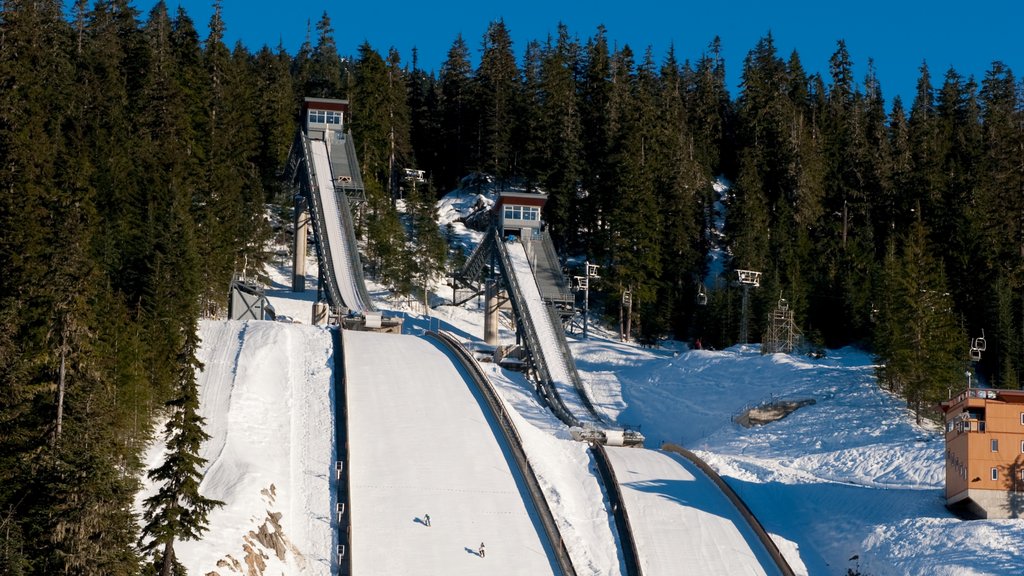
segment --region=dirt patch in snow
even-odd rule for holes
[[[758,425],[762,425],[779,420],[787,416],[791,413],[802,407],[815,404],[817,400],[813,399],[791,400],[779,400],[751,408],[734,417],[734,421],[747,428]]]

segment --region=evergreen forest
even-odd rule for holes
[[[399,294],[411,294],[452,262],[433,222],[434,201],[475,172],[541,189],[550,195],[543,215],[561,254],[601,265],[601,282],[591,287],[591,309],[616,323],[624,291],[630,291],[635,335],[646,343],[669,337],[721,348],[738,343],[742,291],[736,284],[736,268],[763,272],[760,287],[750,292],[750,340],[757,342],[780,295],[786,299],[806,340],[824,349],[852,345],[868,348],[879,358],[879,383],[904,396],[921,418],[966,383],[965,371],[995,387],[1020,388],[1024,372],[1024,83],[998,61],[980,79],[920,66],[914,101],[886,100],[872,67],[859,79],[841,39],[824,74],[806,71],[797,53],[780,55],[768,33],[740,61],[742,86],[730,95],[717,38],[700,55],[667,54],[656,59],[651,48],[617,45],[606,30],[572,31],[561,24],[554,35],[515,46],[504,22],[491,22],[483,38],[456,38],[437,71],[364,43],[354,55],[340,55],[326,12],[298,51],[225,45],[219,0],[204,39],[186,12],[161,2],[144,15],[124,0],[31,0],[3,0],[0,14],[0,575],[184,573],[173,557],[173,541],[201,537],[207,512],[218,503],[197,496],[203,421],[196,414],[197,322],[223,316],[232,277],[258,278],[271,256],[268,212],[288,213],[293,189],[280,180],[306,96],[346,99],[369,199],[358,218],[368,269],[374,279]],[[401,167],[424,169],[429,181],[405,196],[406,216],[397,212]],[[140,460],[147,443],[166,437],[173,458],[150,472]],[[132,504],[145,473],[165,487],[136,514]],[[714,184],[728,180],[725,226],[719,235]],[[731,255],[721,276],[709,278],[712,245]],[[969,342],[983,331],[989,346],[980,362],[971,362]]]

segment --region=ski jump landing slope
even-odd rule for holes
[[[623,497],[623,504],[628,515],[642,573],[651,575],[672,574],[680,576],[717,574],[740,575],[776,575],[781,574],[770,556],[739,512],[711,480],[695,466],[678,455],[653,450],[606,447],[606,451]]]
[[[432,574],[450,576],[473,575],[557,574],[558,566],[530,498],[486,404],[457,363],[439,344],[414,336],[343,331],[348,428],[352,574],[385,575]],[[476,551],[483,541],[487,555],[479,557]],[[430,528],[424,524],[425,515],[430,515]]]
[[[582,422],[600,424],[585,403],[573,383],[570,372],[573,368],[569,365],[560,348],[557,340],[563,328],[554,324],[542,297],[523,245],[519,242],[505,243],[516,279],[526,302],[524,303],[539,340],[543,358],[547,365],[553,385],[557,390],[562,402],[570,413]]]
[[[317,181],[317,192],[323,212],[322,219],[325,228],[323,232],[330,256],[329,262],[341,297],[345,306],[355,310],[373,310],[371,303],[363,298],[365,287],[361,286],[362,278],[353,268],[353,262],[357,261],[354,252],[358,248],[349,244],[349,239],[343,228],[340,210],[346,209],[339,204],[333,181],[331,164],[327,149],[327,143],[322,140],[310,140],[309,145]]]

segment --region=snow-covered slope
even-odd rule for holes
[[[607,447],[606,452],[621,489],[625,509],[629,515],[642,573],[649,574],[705,575],[710,574],[753,575],[778,574],[772,559],[738,511],[713,482],[692,463],[675,454],[654,450]]]
[[[832,350],[824,359],[760,355],[756,347],[692,351],[677,343],[672,348],[646,349],[618,341],[593,324],[591,340],[569,340],[576,363],[602,412],[626,425],[641,426],[651,448],[666,440],[691,448],[712,465],[749,505],[798,573],[829,576],[855,569],[870,575],[1019,575],[1024,564],[1024,519],[962,522],[945,511],[943,496],[944,447],[941,434],[932,426],[917,427],[901,400],[878,388],[871,355],[855,349]],[[194,574],[233,574],[227,555],[244,567],[244,544],[265,553],[266,574],[329,574],[333,539],[330,523],[333,502],[330,373],[332,361],[327,333],[317,328],[259,322],[207,322],[202,324],[203,410],[212,439],[203,448],[211,463],[203,493],[229,503],[211,515],[211,527],[203,542],[179,544],[179,556]],[[579,574],[614,575],[624,573],[605,498],[584,445],[571,441],[565,427],[541,406],[524,376],[487,364],[483,366],[511,412]],[[406,331],[443,328],[468,341],[482,338],[482,316],[477,299],[457,308],[438,304],[425,317],[417,304],[378,298],[377,306],[404,316]],[[743,408],[779,398],[816,400],[780,421],[745,429],[731,419]],[[280,531],[307,561],[304,570],[292,552],[281,561],[267,546],[251,544],[270,512],[280,512]],[[308,321],[311,294],[288,293],[288,275],[274,268],[271,299],[278,310]],[[392,444],[417,445],[430,439],[430,426],[413,435],[410,430],[378,427],[379,441],[394,433]],[[436,421],[442,417],[448,394],[422,400],[423,416]],[[423,506],[399,502],[412,529],[414,518],[429,512],[435,525],[442,517]],[[442,203],[450,222],[458,205],[480,201],[467,193]],[[453,221],[453,235],[470,244],[479,237]],[[393,548],[415,566],[417,547]],[[430,300],[436,304],[450,297],[450,288],[438,287]],[[161,460],[158,446],[150,454],[151,466]],[[671,482],[668,474],[644,482]],[[514,335],[502,329],[501,338],[509,342]],[[498,541],[483,538],[490,552]],[[642,529],[657,529],[660,519]]]
[[[331,574],[333,532],[331,522],[332,483],[328,480],[333,460],[332,347],[329,333],[319,328],[268,322],[203,321],[200,326],[202,342],[199,358],[205,365],[198,378],[205,428],[211,438],[202,445],[201,456],[208,460],[201,492],[206,496],[228,503],[209,514],[209,530],[201,541],[175,543],[178,558],[192,574],[225,576],[229,574]],[[163,455],[159,441],[149,453],[150,467],[158,466]],[[140,500],[156,489],[151,485],[139,495]]]
[[[346,331],[343,338],[348,416],[349,471],[352,519],[352,571],[357,574],[399,575],[414,574],[549,574],[558,572],[551,546],[546,540],[537,513],[495,421],[483,399],[456,362],[436,344],[421,337]],[[481,542],[486,543],[486,556],[478,555]]]

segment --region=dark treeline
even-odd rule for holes
[[[203,435],[189,411],[194,411],[197,319],[221,315],[232,276],[257,276],[266,260],[266,203],[286,204],[291,192],[277,180],[296,128],[302,96],[347,98],[369,199],[358,220],[371,272],[398,293],[408,293],[441,268],[444,256],[431,220],[433,200],[472,171],[519,179],[550,193],[544,216],[561,251],[601,264],[602,281],[593,299],[615,320],[624,290],[632,294],[635,327],[645,340],[670,335],[722,347],[736,342],[740,320],[740,290],[732,285],[736,268],[763,271],[762,285],[751,293],[750,335],[760,335],[780,293],[788,300],[805,335],[823,346],[870,346],[884,363],[881,379],[920,410],[965,383],[969,338],[984,329],[989,343],[979,371],[994,386],[1019,387],[1024,352],[1024,89],[998,61],[980,82],[951,70],[937,83],[923,64],[914,102],[886,104],[872,71],[858,82],[843,43],[838,41],[827,76],[805,72],[796,53],[781,58],[770,35],[759,41],[742,64],[742,89],[731,98],[717,39],[695,60],[612,47],[603,27],[583,41],[561,25],[555,36],[527,43],[517,63],[509,29],[496,21],[473,47],[459,36],[436,73],[364,44],[351,59],[339,56],[326,14],[298,53],[224,45],[225,25],[217,8],[203,40],[185,11],[170,13],[162,2],[142,18],[127,0],[76,1],[69,19],[58,0],[0,2],[0,420],[0,575],[151,573],[167,542],[201,532],[201,525],[179,525],[172,505],[183,497],[164,491],[148,504],[143,532],[131,506],[144,470],[140,458],[160,415],[170,416],[170,432],[186,460]],[[426,169],[430,182],[411,194],[404,222],[394,209],[402,167]],[[714,181],[720,175],[732,182],[724,238],[715,236]],[[707,279],[711,244],[722,244],[732,256],[722,277]],[[153,478],[191,484],[195,471],[165,467]],[[697,305],[701,281],[710,289],[708,305]]]

